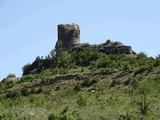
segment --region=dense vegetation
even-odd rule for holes
[[[107,55],[91,49],[91,50],[76,51],[71,53],[65,51],[55,54],[54,50],[46,57],[37,57],[35,61],[31,64],[28,64],[23,67],[23,76],[19,79],[12,74],[8,75],[0,84],[0,120],[41,120],[144,120],[158,120],[160,117],[160,67],[160,55],[155,58],[149,57],[144,53],[140,53],[136,56],[121,54],[111,54]]]

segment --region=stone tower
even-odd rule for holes
[[[60,24],[57,26],[58,30],[58,40],[56,44],[56,47],[54,47],[58,50],[59,49],[68,49],[78,44],[80,44],[80,29],[79,25],[75,24]]]

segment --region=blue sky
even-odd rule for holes
[[[19,78],[22,73],[22,68],[25,64],[33,62],[37,56],[44,56],[48,54],[55,46],[57,39],[57,24],[66,23],[76,23],[80,25],[81,33],[81,42],[83,43],[88,42],[86,43],[96,44],[104,42],[108,39],[115,41],[119,41],[127,45],[131,45],[134,51],[139,52],[144,51],[148,56],[152,56],[154,57],[160,53],[160,46],[159,48],[160,40],[160,0],[93,0],[0,0],[0,42],[1,40],[0,49],[0,53],[1,57],[0,62],[0,81],[10,73],[16,74]]]

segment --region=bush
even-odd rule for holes
[[[23,96],[28,96],[29,94],[29,92],[27,88],[22,88],[21,93]]]
[[[30,94],[35,94],[36,92],[35,86],[34,88],[33,86],[30,90]]]
[[[156,67],[160,66],[160,57],[158,60],[157,58],[154,62],[154,67]]]
[[[44,93],[49,95],[50,93],[51,95],[51,89],[49,88],[47,89],[45,89]]]
[[[156,84],[160,84],[160,76],[158,74],[155,78],[154,76],[154,81]]]
[[[99,78],[97,77],[95,77],[91,79],[85,79],[81,85],[84,87],[89,87],[95,84],[99,81]]]
[[[112,63],[111,62],[108,56],[106,55],[101,55],[101,56],[93,65],[97,67],[98,68],[103,68],[110,67],[108,66]]]
[[[59,67],[58,73],[61,74],[67,74],[68,72],[68,70],[61,67],[60,69]]]
[[[140,52],[139,54],[138,52],[137,59],[147,58],[147,54],[144,52]]]
[[[124,83],[124,85],[129,85],[131,82],[133,78],[131,77],[129,77]]]
[[[66,51],[62,51],[64,52],[61,52],[57,54],[56,53],[55,62],[55,66],[58,68],[70,68],[70,62],[71,64],[70,60],[71,62],[71,57],[69,53]]]
[[[39,87],[36,92],[36,94],[38,94],[44,92],[43,88],[41,87]]]
[[[19,96],[20,95],[19,91],[7,91],[7,93],[5,95],[6,98],[11,98],[11,99]]]
[[[144,67],[141,67],[137,69],[134,73],[134,77],[135,76],[138,74],[140,74],[147,70],[148,70],[148,66]]]
[[[71,59],[73,63],[76,63],[76,65],[81,66],[88,66],[94,61],[98,60],[100,57],[101,52],[100,54],[99,52],[92,49],[88,50],[84,50],[75,52],[71,54]]]
[[[132,81],[132,83],[131,84],[134,89],[136,89],[138,86],[138,80],[133,78]]]
[[[81,85],[84,87],[90,87],[92,84],[91,80],[87,79],[86,80],[85,79]]]
[[[80,95],[77,96],[77,104],[80,106],[86,106],[87,104],[87,97],[85,96],[80,94]]]
[[[48,120],[57,120],[58,116],[59,115],[55,115],[55,113],[51,113],[48,117]]]
[[[56,112],[52,113],[48,116],[48,120],[82,120],[79,115],[80,114],[76,115],[78,114],[75,114],[75,112],[70,112],[68,106],[67,106],[61,111],[63,112],[59,112],[55,111]]]
[[[75,85],[74,90],[74,91],[79,92],[81,89],[81,85],[79,83]]]
[[[131,66],[128,64],[126,64],[123,66],[123,70],[126,71],[130,71],[131,70]]]
[[[0,114],[0,120],[6,120],[7,118],[6,119],[7,115],[3,114]]]
[[[124,114],[126,115],[120,115],[120,118],[118,119],[123,120],[133,120],[134,119],[133,115],[132,115],[128,113]]]
[[[144,96],[142,97],[141,98],[140,102],[138,102],[138,108],[141,114],[145,116],[145,114],[146,116],[149,109],[149,102],[147,102],[147,98]]]
[[[64,113],[68,112],[69,108],[67,105],[62,111],[61,114],[66,114]]]
[[[99,83],[99,79],[100,80],[98,76],[96,76],[92,78],[90,84],[92,85],[97,83],[98,81]]]
[[[129,85],[130,84],[135,90],[138,86],[138,80],[132,77],[129,77],[124,83],[124,85]]]
[[[36,79],[35,75],[31,74],[27,75],[25,75],[21,77],[21,81],[33,80]]]
[[[7,76],[7,80],[9,78],[16,77],[16,75],[14,74],[10,74]]]
[[[113,79],[110,85],[110,87],[114,87],[118,82],[117,83],[116,79]]]
[[[6,114],[0,114],[0,120],[11,120],[13,117],[14,116],[10,113]]]

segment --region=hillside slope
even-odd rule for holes
[[[24,75],[19,79],[17,79],[11,75],[4,79],[0,84],[0,120],[72,120],[143,120],[158,120],[160,116],[160,58],[149,58],[143,53],[137,54],[136,58],[130,55],[120,54],[109,54],[109,55],[92,50],[86,50],[69,53],[65,51],[58,54],[51,53],[50,55],[44,58],[37,57],[35,61],[31,64],[25,65],[23,68]]]

